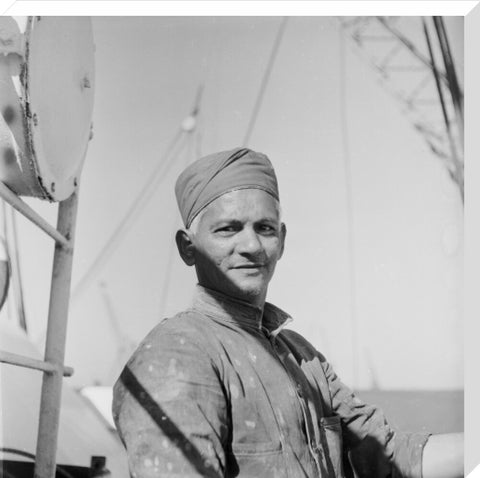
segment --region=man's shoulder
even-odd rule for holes
[[[201,345],[211,327],[210,321],[206,320],[200,313],[193,309],[188,309],[179,312],[173,316],[163,319],[154,327],[150,331],[141,342],[136,352],[146,349],[156,348],[161,344],[176,338],[180,340],[182,339],[192,341]]]
[[[125,390],[125,377],[135,376],[137,380],[147,383],[151,380],[156,378],[158,374],[165,373],[176,364],[201,361],[207,363],[211,362],[209,352],[212,347],[208,347],[209,326],[208,321],[202,320],[200,314],[193,310],[185,310],[169,318],[164,319],[151,330],[139,344],[129,359],[114,387],[115,402],[121,401]]]

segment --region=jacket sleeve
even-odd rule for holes
[[[430,435],[426,433],[408,433],[395,430],[388,423],[383,413],[378,407],[366,404],[361,400],[346,386],[340,380],[328,362],[322,362],[329,387],[333,412],[341,417],[344,443],[348,456],[357,476],[361,478],[383,477],[402,478],[422,478],[422,459],[423,449]]]
[[[224,448],[228,431],[226,402],[216,370],[206,351],[196,344],[194,338],[170,332],[161,334],[150,334],[127,364],[114,388],[113,413],[118,432],[127,451],[131,476],[137,478],[164,477],[223,477],[225,468],[225,455]]]

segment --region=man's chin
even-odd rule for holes
[[[233,290],[232,288],[232,293],[237,297],[248,302],[257,304],[263,301],[265,297],[266,293],[265,287],[263,281],[261,284],[257,283],[244,283],[235,284]]]

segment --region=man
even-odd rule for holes
[[[323,356],[305,338],[283,327],[291,320],[286,313],[266,301],[268,285],[284,249],[286,229],[281,221],[277,180],[271,163],[265,155],[242,148],[206,156],[191,165],[177,179],[176,195],[185,228],[177,232],[176,239],[179,252],[186,265],[195,267],[199,285],[191,308],[161,322],[143,341],[126,366],[114,389],[113,413],[121,438],[127,449],[132,476],[139,478],[156,477],[337,477],[352,476],[352,466],[358,477],[447,477],[462,476],[461,436],[399,433],[389,426],[380,410],[363,403],[342,383]]]

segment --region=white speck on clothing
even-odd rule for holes
[[[236,399],[239,397],[239,391],[237,386],[232,384],[231,386],[230,384],[230,392],[233,398]]]
[[[212,444],[210,442],[207,447],[207,454],[211,456],[214,456],[215,454],[215,452]]]
[[[167,375],[170,376],[174,376],[177,374],[177,370],[176,368],[177,362],[175,358],[172,358],[169,363],[169,366],[167,371]]]

